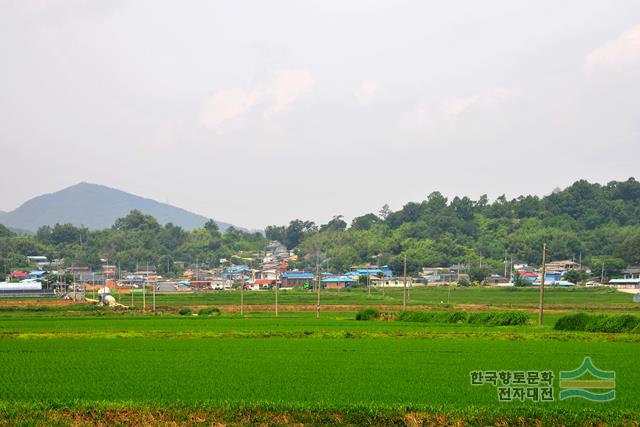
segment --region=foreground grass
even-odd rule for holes
[[[147,405],[176,404],[249,405],[263,403],[337,407],[356,406],[394,407],[400,405],[433,406],[461,409],[471,406],[498,407],[495,388],[469,386],[469,372],[476,369],[515,370],[572,369],[580,365],[585,355],[590,355],[599,366],[616,370],[618,397],[615,401],[598,405],[603,409],[635,408],[636,388],[640,381],[635,359],[640,346],[635,343],[583,342],[549,342],[542,345],[537,341],[499,341],[475,338],[452,338],[428,340],[411,339],[329,338],[316,340],[299,338],[241,339],[161,339],[147,338],[123,340],[105,339],[3,340],[0,345],[0,393],[4,401],[56,404],[81,400],[120,402],[136,402]],[[576,409],[594,406],[581,401],[551,402],[548,407]]]
[[[267,312],[253,312],[244,317],[223,310],[222,317],[208,318],[170,314],[144,315],[127,311],[116,313],[83,305],[67,312],[65,307],[48,310],[4,310],[0,316],[0,425],[208,425],[218,423],[228,425],[444,425],[638,425],[637,388],[640,384],[637,359],[640,349],[640,334],[614,334],[555,331],[552,324],[561,314],[550,314],[544,327],[535,326],[535,313],[529,313],[531,321],[523,326],[498,326],[390,321],[356,321],[353,311],[324,312],[319,320],[311,312],[283,312],[279,319]],[[616,401],[596,403],[575,399],[545,403],[519,402],[499,404],[494,386],[473,387],[469,383],[470,370],[552,370],[556,373],[578,367],[585,356],[590,356],[599,368],[616,371]]]
[[[99,403],[78,401],[71,405],[26,405],[22,404],[0,405],[0,425],[138,425],[155,426],[177,425],[186,426],[219,425],[239,426],[252,425],[341,425],[396,426],[450,426],[473,425],[483,426],[492,425],[502,426],[513,425],[550,425],[593,426],[618,425],[639,426],[638,412],[633,410],[625,411],[608,411],[584,409],[580,411],[531,408],[504,409],[470,408],[463,410],[449,410],[439,407],[425,407],[417,408],[409,406],[378,408],[374,406],[358,407],[281,406],[270,404],[216,407],[212,408],[206,405],[162,407],[103,402]]]
[[[505,327],[423,324],[407,322],[356,322],[352,316],[317,320],[308,317],[272,318],[97,318],[56,319],[49,324],[63,323],[66,332],[55,334],[44,332],[46,319],[2,320],[1,327],[13,323],[14,334],[0,339],[0,419],[6,424],[167,424],[173,422],[186,425],[202,423],[245,424],[361,424],[384,425],[500,424],[595,425],[599,423],[634,424],[639,418],[635,393],[640,380],[636,365],[640,343],[619,341],[621,335],[554,332],[550,327],[523,326]],[[469,383],[470,370],[554,370],[571,370],[588,354],[600,368],[617,371],[616,401],[598,404],[579,400],[558,401],[547,403],[499,403],[493,386],[472,387]],[[124,339],[112,329],[117,321],[129,325],[132,338]],[[31,323],[32,332],[19,331]]]

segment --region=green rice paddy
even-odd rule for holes
[[[216,423],[236,425],[261,424],[372,424],[376,425],[503,424],[589,425],[604,423],[638,425],[640,418],[637,397],[640,378],[637,362],[640,351],[640,334],[556,331],[552,324],[563,314],[550,312],[543,327],[535,325],[536,313],[526,310],[530,320],[527,325],[504,326],[387,320],[355,321],[355,310],[325,311],[318,320],[314,311],[284,311],[277,319],[272,311],[249,311],[245,317],[219,303],[221,317],[179,316],[174,309],[146,315],[135,310],[120,312],[75,305],[40,309],[0,309],[0,425],[166,424],[205,425]],[[551,371],[555,374],[553,402],[513,401],[499,402],[496,387],[470,385],[470,371]],[[616,371],[616,399],[604,403],[580,399],[558,400],[558,372],[577,368],[588,355],[600,369]],[[599,312],[638,312],[628,296],[601,290],[551,290],[549,300]],[[496,295],[492,307],[527,306],[532,296],[528,292],[472,289],[455,294],[469,305],[488,295]],[[168,295],[163,307],[209,305],[208,293],[203,301],[177,302],[184,296]],[[411,296],[426,303],[438,296],[413,292]],[[354,293],[353,301],[365,301],[369,295]],[[236,293],[213,294],[231,300]]]

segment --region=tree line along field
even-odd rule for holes
[[[550,290],[548,298],[564,308],[547,315],[544,327],[535,325],[536,313],[529,309],[530,324],[519,326],[491,326],[480,324],[425,323],[398,321],[356,321],[354,308],[321,312],[319,320],[313,311],[285,311],[277,319],[272,311],[249,311],[242,317],[231,305],[220,304],[220,317],[180,316],[170,304],[189,305],[195,301],[166,304],[167,310],[153,314],[134,310],[114,311],[85,304],[54,306],[0,307],[0,425],[86,424],[207,425],[218,423],[228,425],[287,425],[301,423],[306,425],[363,424],[376,425],[509,424],[578,425],[617,424],[638,425],[640,418],[636,391],[640,381],[637,360],[640,349],[640,335],[555,331],[552,326],[562,313],[576,311],[570,307],[588,307],[592,313],[639,313],[628,295],[599,290]],[[587,355],[599,368],[616,371],[616,400],[602,404],[576,399],[543,403],[523,402],[499,403],[494,386],[470,386],[470,370],[551,370],[555,371],[576,369]],[[469,288],[455,290],[463,305],[493,294],[500,303],[490,309],[505,310],[512,304],[532,305],[530,289],[512,291]],[[365,291],[352,292],[353,307],[369,301]],[[437,296],[431,288],[411,293],[426,302]],[[238,298],[237,292],[206,294],[218,297]],[[246,293],[258,295],[271,295],[267,292]],[[447,306],[428,309],[451,309]]]

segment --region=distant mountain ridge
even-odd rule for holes
[[[26,202],[16,209],[10,212],[0,212],[0,222],[7,227],[35,232],[40,226],[70,223],[77,226],[84,226],[90,229],[99,229],[111,227],[117,218],[123,217],[133,209],[137,209],[146,214],[154,216],[161,224],[172,223],[189,230],[202,226],[209,218],[188,211],[171,205],[135,195],[119,190],[100,185],[83,182],[54,193],[38,196]],[[229,228],[232,224],[216,221],[221,230]]]

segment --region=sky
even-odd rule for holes
[[[11,211],[30,198],[84,181],[105,185],[174,205],[243,227],[260,228],[298,218],[323,223],[335,215],[355,216],[378,211],[386,203],[395,211],[408,202],[424,200],[433,190],[452,196],[544,195],[582,178],[601,183],[637,176],[640,139],[640,4],[637,0],[429,1],[290,0],[254,1],[0,0],[0,210]]]

